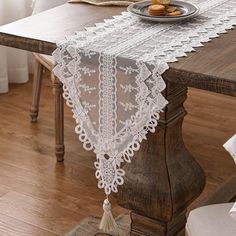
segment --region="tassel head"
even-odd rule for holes
[[[104,212],[111,212],[111,204],[108,199],[105,199],[103,203],[103,208]]]
[[[114,218],[112,214],[111,207],[111,205],[107,197],[104,201],[103,206],[104,213],[100,223],[99,229],[106,233],[116,233],[118,229],[118,225],[116,223]]]

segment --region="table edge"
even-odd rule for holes
[[[198,73],[193,72],[180,69],[173,68],[170,63],[170,69],[164,73],[163,78],[169,82],[182,84],[187,87],[191,87],[195,88],[214,92],[235,97],[236,97],[236,81],[228,80],[224,78]],[[0,31],[0,45],[16,48],[23,50],[44,54],[51,55],[56,48],[56,43],[34,39],[22,37],[17,35],[8,34]]]
[[[10,47],[28,51],[33,52],[49,55],[53,54],[52,53],[56,48],[56,43],[45,41],[34,39],[22,37],[17,35],[9,34],[2,32],[0,32],[0,45]]]
[[[170,63],[170,69],[165,72],[163,76],[164,79],[169,82],[182,84],[187,87],[190,87],[204,90],[222,94],[231,96],[236,97],[236,81],[229,80],[221,77],[212,76],[185,70],[173,68]]]

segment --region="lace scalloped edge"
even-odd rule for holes
[[[158,124],[160,111],[162,112],[168,102],[165,102],[162,107],[155,107],[150,113],[149,118],[142,130],[144,131],[142,138],[134,137],[133,142],[128,145],[126,149],[117,155],[118,159],[120,156],[124,162],[131,163],[131,159],[134,155],[134,153],[140,149],[140,144],[146,137],[146,133],[150,132],[154,133]],[[84,128],[82,124],[84,122],[79,123],[80,121],[78,116],[77,118],[74,109],[74,103],[71,98],[68,88],[63,84],[63,96],[66,101],[66,103],[71,109],[72,107],[73,117],[76,121],[75,131],[78,135],[80,140],[83,144],[83,148],[86,150],[95,150],[95,146],[88,137]],[[199,40],[200,43],[204,42],[208,42],[212,39],[220,36],[219,34],[227,33],[227,31],[235,27],[236,23],[231,20],[230,17],[236,17],[236,9],[232,9],[232,14],[226,17],[227,21],[226,26],[223,31],[221,27],[216,28],[214,32],[217,35],[212,35],[212,32],[209,32],[206,37],[204,34],[204,39],[205,40],[201,41],[201,36]],[[193,44],[190,40],[190,46],[192,47],[192,51],[194,51],[194,47],[201,47]],[[113,183],[116,185],[122,185],[123,181]],[[117,187],[113,188],[111,185],[112,192],[116,192]],[[181,56],[175,56],[176,60],[181,57],[187,56],[185,55]],[[98,188],[104,188],[104,186],[98,184]],[[224,26],[225,18],[224,20],[220,20]],[[112,18],[116,19],[120,16],[115,16]],[[207,27],[203,28],[200,30],[205,29],[207,32]],[[166,63],[173,62],[167,60]],[[100,26],[106,23],[106,22],[100,24]],[[123,173],[121,177],[123,180]],[[107,192],[111,193],[109,189]],[[212,27],[215,25],[212,23]],[[91,27],[92,29],[97,27]],[[114,19],[110,20],[111,21]],[[116,166],[119,167],[121,166]]]

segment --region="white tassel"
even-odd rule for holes
[[[108,198],[104,200],[103,207],[104,213],[100,223],[99,229],[106,233],[114,233],[118,232],[118,225],[116,223],[111,211],[111,205],[108,199]]]

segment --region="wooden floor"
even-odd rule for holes
[[[40,116],[38,124],[30,124],[29,111],[31,96],[31,82],[24,85],[12,85],[8,94],[0,96],[0,228],[0,236],[51,236],[60,235],[71,230],[83,218],[90,215],[102,215],[101,207],[104,196],[102,191],[97,189],[93,163],[95,158],[93,153],[84,151],[74,132],[74,122],[71,116],[71,112],[66,107],[65,122],[65,132],[66,154],[64,163],[57,164],[53,155],[54,138],[53,129],[53,99],[49,80],[45,80],[42,93]],[[192,208],[202,201],[236,170],[232,160],[222,147],[223,143],[236,132],[236,99],[229,97],[191,89],[189,93],[189,98],[186,103],[186,107],[189,113],[185,120],[184,129],[184,138],[187,146],[205,170],[207,177],[207,186],[201,197],[191,206]],[[113,203],[115,216],[125,211]]]

